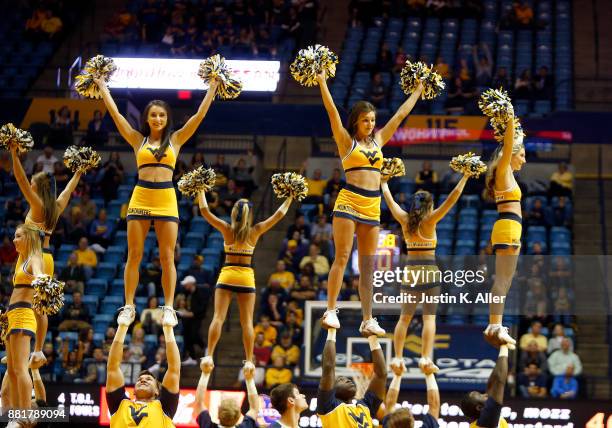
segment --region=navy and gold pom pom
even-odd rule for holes
[[[58,313],[64,304],[64,282],[59,281],[48,275],[37,275],[37,276],[32,283],[34,290],[34,294],[32,300],[32,306],[35,311],[41,314],[54,315]]]
[[[29,132],[16,127],[11,123],[7,123],[0,128],[0,147],[9,151],[12,145],[16,145],[18,154],[26,153],[31,150],[34,145],[33,137]]]
[[[4,345],[8,334],[8,327],[9,325],[8,320],[8,316],[6,312],[0,312],[0,343]]]
[[[85,173],[90,170],[98,167],[101,161],[100,155],[90,147],[85,147],[69,146],[64,153],[63,160],[67,168],[73,172],[77,172]]]
[[[480,160],[480,156],[478,156],[471,152],[468,153],[451,158],[453,159],[450,162],[450,167],[455,171],[473,178],[478,178],[479,176],[487,171],[487,165]]]
[[[335,77],[336,67],[338,60],[338,56],[328,48],[318,44],[300,50],[295,59],[290,66],[290,71],[292,76],[300,85],[310,87],[318,85],[317,77],[324,69],[327,77]]]
[[[285,173],[277,173],[272,176],[271,180],[273,191],[278,198],[286,198],[290,197],[299,201],[303,200],[308,195],[308,185],[304,177],[299,174],[291,172],[287,172]]]
[[[381,174],[384,176],[389,178],[403,176],[405,175],[405,166],[403,161],[399,158],[384,158],[381,169]]]
[[[178,182],[178,189],[185,197],[195,198],[202,191],[209,191],[214,187],[216,179],[216,175],[214,170],[210,168],[204,168],[204,166],[199,166],[199,167],[183,175]]]
[[[87,98],[92,98],[97,99],[101,98],[101,94],[97,85],[93,79],[98,78],[104,79],[107,83],[110,79],[111,75],[115,72],[117,68],[112,59],[101,55],[97,55],[86,62],[86,65],[79,75],[76,76],[75,81],[75,90],[81,95]]]
[[[217,88],[217,95],[222,99],[233,99],[238,97],[242,90],[242,82],[233,75],[224,58],[217,54],[202,61],[199,66],[198,76],[203,80],[205,84],[210,85],[210,82],[214,80],[218,80],[219,84]]]
[[[407,61],[400,74],[400,85],[404,93],[408,95],[414,93],[417,89],[420,82],[423,86],[422,99],[433,99],[440,95],[445,86],[441,76],[430,67],[421,62],[415,62]]]

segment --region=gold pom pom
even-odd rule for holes
[[[16,127],[11,123],[7,123],[0,128],[0,145],[3,149],[10,150],[10,146],[14,144],[17,146],[17,152],[20,154],[30,151],[34,145],[33,137],[29,132]]]
[[[70,146],[65,151],[63,159],[65,166],[73,172],[78,172],[85,173],[90,170],[98,167],[101,161],[100,155],[90,147],[84,147]]]
[[[183,175],[178,182],[178,189],[185,197],[195,198],[202,191],[209,191],[215,186],[216,175],[214,170],[210,168],[204,168],[204,166],[199,166],[199,167]]]
[[[445,86],[441,76],[430,67],[421,62],[415,62],[407,61],[400,74],[400,85],[405,94],[409,95],[417,90],[419,83],[423,85],[422,99],[433,99],[440,95]]]
[[[335,77],[336,67],[338,60],[338,56],[326,47],[318,44],[313,46],[309,46],[305,49],[301,49],[298,53],[295,59],[290,66],[290,71],[292,76],[300,85],[309,87],[318,86],[317,77],[324,69],[326,73],[326,77]]]
[[[86,65],[79,75],[76,76],[75,81],[75,90],[81,95],[87,98],[92,98],[97,99],[101,98],[101,94],[97,85],[93,79],[96,78],[101,78],[108,82],[111,76],[116,70],[117,68],[111,58],[101,55],[97,55],[86,62]]]
[[[242,92],[242,82],[234,77],[224,58],[217,54],[202,61],[199,67],[198,76],[203,80],[205,84],[209,85],[211,81],[218,80],[219,84],[217,88],[217,95],[222,99],[234,99]]]
[[[32,300],[32,306],[35,311],[41,314],[54,315],[60,311],[64,303],[64,296],[63,292],[65,283],[55,279],[48,275],[38,275],[32,283],[34,290],[34,294]]]
[[[479,176],[487,171],[487,165],[480,160],[480,156],[478,156],[471,152],[451,158],[450,167],[455,171],[473,178],[478,178]]]
[[[384,158],[382,163],[381,174],[384,176],[388,176],[389,178],[394,177],[405,176],[405,166],[403,161],[399,158]]]
[[[279,198],[286,198],[290,197],[299,201],[303,200],[308,195],[308,185],[304,177],[299,174],[291,172],[287,172],[285,173],[277,173],[272,176],[271,181],[274,193]]]
[[[8,316],[6,312],[0,312],[0,343],[5,344],[6,344],[6,340],[8,333],[8,327],[9,325],[8,320]]]
[[[477,104],[483,113],[483,114],[502,123],[507,122],[513,113],[513,107],[507,92],[501,88],[499,89],[489,89],[483,92]]]

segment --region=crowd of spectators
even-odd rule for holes
[[[128,2],[128,6],[116,13],[106,24],[101,38],[102,42],[133,46],[142,46],[148,49],[147,53],[162,56],[204,58],[217,53],[233,59],[261,58],[266,59],[288,58],[297,46],[312,44],[316,39],[318,0],[301,0],[289,2],[282,0],[236,0],[229,2],[215,0],[183,1],[147,0],[143,2]]]
[[[33,11],[30,17],[25,21],[25,35],[26,39],[35,42],[47,40],[54,40],[60,37],[64,28],[62,17],[66,11],[61,2],[43,1]]]
[[[573,330],[560,323],[554,324],[549,336],[543,334],[543,326],[539,320],[533,320],[529,331],[521,336],[519,341],[520,353],[518,368],[517,384],[520,395],[525,398],[549,397],[564,399],[574,399],[578,396],[579,388],[579,378],[582,373],[582,364],[580,358],[573,350],[573,342],[571,337],[565,336],[568,331],[573,334]]]

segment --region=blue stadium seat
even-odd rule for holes
[[[101,278],[92,278],[87,281],[86,290],[87,294],[88,294],[100,297],[104,296],[106,293],[108,285],[108,280]]]
[[[564,227],[552,227],[550,231],[551,243],[554,242],[571,242],[571,232],[568,228]]]
[[[118,295],[110,295],[105,297],[102,301],[100,309],[100,313],[105,314],[115,314],[120,307],[124,305],[124,300],[122,295],[116,296]]]
[[[95,275],[98,278],[109,280],[113,279],[115,277],[117,270],[117,263],[110,263],[102,262],[98,264]]]
[[[75,249],[76,251],[76,247],[75,245],[67,244],[63,244],[57,252],[56,259],[60,261],[67,261],[70,255]]]
[[[125,258],[125,254],[126,252],[124,248],[118,247],[109,247],[103,256],[104,262],[110,263],[114,263],[118,264],[124,262]]]
[[[546,242],[547,240],[547,232],[545,227],[543,226],[529,226],[527,229],[527,238],[529,242],[533,242],[537,241],[542,242]]]
[[[115,320],[115,314],[96,314],[93,319],[93,327],[95,333],[100,333],[104,334],[108,326],[113,325]]]
[[[196,249],[200,249],[203,245],[205,241],[203,234],[195,232],[188,232],[183,239],[182,244],[183,247],[190,247]]]
[[[108,292],[109,297],[110,296],[123,296],[125,291],[124,280],[122,279],[114,279],[110,284],[110,288]]]
[[[93,315],[97,313],[97,312],[99,297],[98,295],[92,294],[88,292],[88,294],[82,296],[82,301],[87,307],[90,314],[91,315]]]

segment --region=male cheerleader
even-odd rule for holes
[[[356,395],[357,387],[350,378],[341,376],[336,379],[335,373],[336,353],[336,330],[329,328],[327,338],[323,353],[322,375],[317,396],[317,413],[321,419],[323,428],[373,428],[372,416],[375,416],[378,409],[384,399],[385,395],[387,372],[384,357],[376,335],[372,335],[368,337],[374,365],[374,374],[363,399],[357,400],[354,405],[352,401]]]
[[[107,366],[106,397],[111,417],[110,424],[112,428],[127,428],[136,427],[143,428],[156,427],[167,428],[174,427],[172,420],[177,409],[179,400],[179,388],[181,360],[178,347],[175,340],[173,328],[168,325],[162,326],[166,343],[166,351],[168,367],[160,387],[158,380],[151,372],[144,370],[140,373],[134,388],[135,399],[129,399],[125,393],[124,378],[120,368],[123,356],[123,344],[129,326],[119,324],[109,354]]]
[[[494,369],[489,378],[487,386],[487,390],[485,394],[474,391],[470,392],[464,396],[461,402],[461,408],[463,413],[470,420],[470,428],[507,428],[508,424],[504,418],[500,417],[504,394],[505,387],[508,375],[508,355],[509,343],[501,340],[494,336],[487,336],[486,339],[489,343],[499,349],[499,355]]]
[[[271,390],[270,397],[272,406],[281,414],[281,418],[271,424],[269,428],[299,428],[299,423],[300,413],[309,408],[304,394],[301,394],[297,386],[291,383],[279,384]]]
[[[207,388],[209,379],[214,366],[208,358],[202,358],[200,365],[202,372],[197,387],[194,408],[194,413],[198,415],[196,420],[200,428],[258,428],[257,419],[260,408],[260,400],[257,391],[254,378],[255,374],[255,369],[254,365],[246,366],[243,370],[248,394],[249,410],[244,416],[242,422],[238,423],[242,415],[238,403],[232,399],[225,399],[221,401],[218,410],[218,414],[219,424],[212,422],[210,414],[204,403],[204,398]]]

